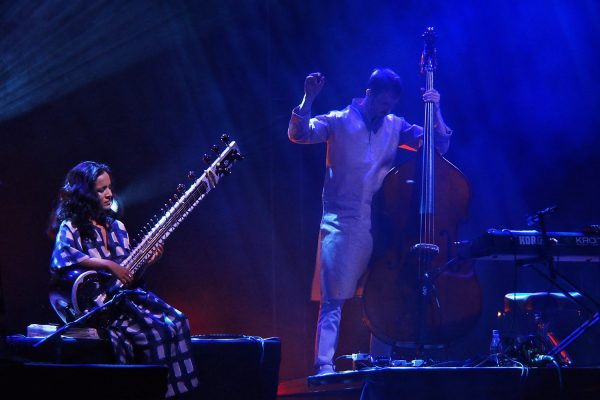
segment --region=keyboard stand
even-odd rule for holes
[[[537,214],[537,220],[540,225],[540,230],[543,241],[540,257],[535,260],[522,261],[519,264],[530,267],[540,275],[559,289],[562,293],[588,312],[592,316],[584,322],[550,350],[547,354],[554,357],[566,349],[569,345],[586,331],[600,320],[600,303],[589,294],[584,292],[579,288],[570,280],[558,271],[554,263],[554,259],[550,250],[553,244],[552,239],[548,235],[544,219],[544,211]],[[559,279],[580,294],[583,299],[587,299],[594,307],[591,307],[583,301],[574,297],[570,292],[569,288],[560,283]],[[544,263],[548,268],[549,274],[537,266]]]

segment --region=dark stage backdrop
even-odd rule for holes
[[[490,228],[523,229],[528,214],[555,204],[558,211],[547,220],[551,231],[575,231],[600,222],[598,207],[600,129],[598,61],[600,10],[597,1],[322,1],[148,1],[114,2],[97,0],[84,2],[54,1],[5,2],[0,9],[0,179],[3,327],[8,334],[24,333],[27,324],[59,322],[50,307],[47,296],[48,266],[52,244],[45,235],[47,219],[66,171],[81,160],[99,160],[113,166],[116,190],[124,205],[124,221],[133,236],[161,207],[190,170],[202,171],[202,156],[224,132],[236,140],[245,156],[167,241],[164,258],[146,274],[150,288],[189,316],[193,334],[230,333],[282,338],[282,380],[310,374],[317,305],[309,300],[320,213],[325,151],[324,145],[303,146],[290,143],[285,133],[291,109],[301,101],[303,78],[312,71],[323,71],[328,81],[313,111],[319,113],[342,108],[364,92],[365,82],[373,67],[390,66],[403,77],[404,95],[395,112],[413,123],[423,123],[420,89],[425,83],[417,71],[424,28],[433,25],[438,33],[436,87],[441,92],[443,114],[455,133],[447,158],[462,170],[473,187],[469,219],[461,229],[462,239],[470,239]],[[554,290],[528,271],[516,271],[511,263],[479,262],[474,266],[484,292],[483,313],[475,329],[448,350],[447,358],[465,359],[487,351],[490,330],[498,325],[496,314],[506,292]],[[368,331],[361,321],[359,302],[349,302],[343,322],[339,354],[368,351]],[[564,266],[573,279],[592,293],[599,294],[598,264]]]

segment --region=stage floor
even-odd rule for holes
[[[354,371],[344,371],[327,375],[315,376],[280,383],[278,391],[278,399],[325,399],[329,400],[340,399],[380,400],[397,399],[474,399],[492,400],[497,399],[557,399],[591,399],[600,398],[600,367],[468,367],[387,367],[383,368],[370,368]]]

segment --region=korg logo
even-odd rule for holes
[[[543,239],[541,237],[537,236],[519,236],[519,244],[522,245],[540,245],[543,243]]]
[[[576,238],[576,245],[581,246],[596,246],[600,245],[600,237],[588,237],[580,236]]]

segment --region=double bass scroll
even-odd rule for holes
[[[411,348],[442,347],[467,333],[478,320],[481,310],[481,290],[470,261],[457,259],[452,243],[458,240],[458,226],[466,220],[470,194],[469,184],[459,169],[443,157],[435,148],[434,137],[435,104],[426,101],[423,145],[412,158],[391,170],[385,178],[380,192],[374,197],[373,230],[375,248],[362,291],[363,319],[373,334],[385,343],[399,347]],[[426,90],[433,89],[433,81],[436,65],[435,32],[428,27],[423,36],[425,41],[420,66],[426,80]]]

